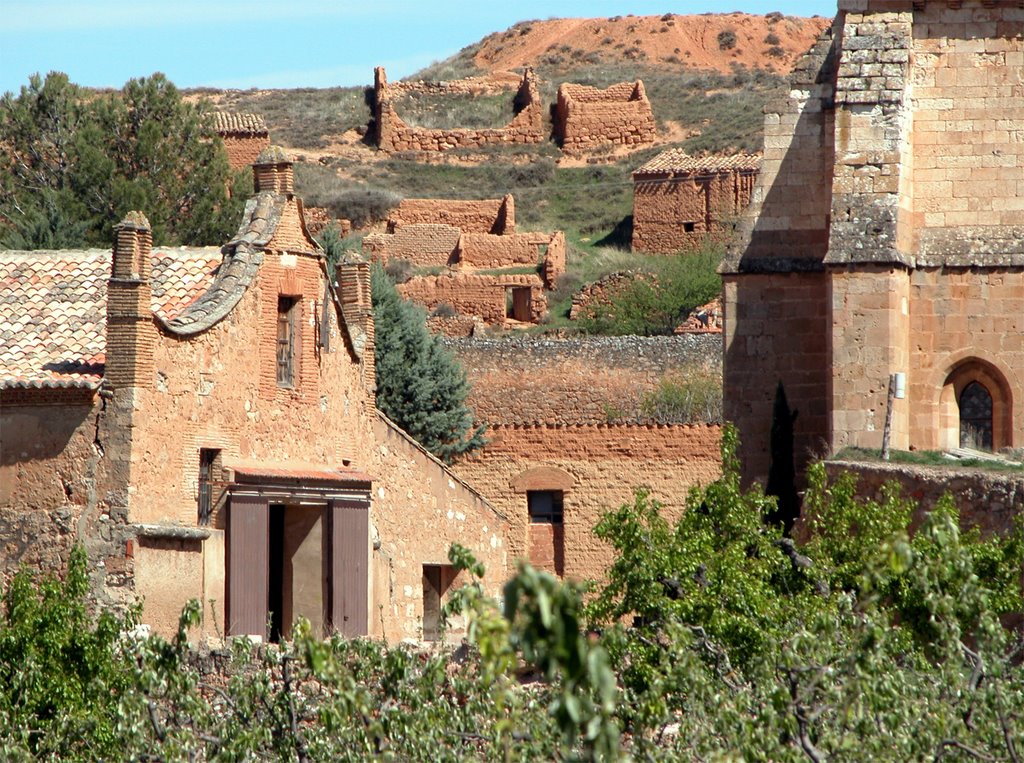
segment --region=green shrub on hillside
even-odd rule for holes
[[[578,322],[581,329],[592,334],[623,335],[633,334],[644,335],[670,334],[690,311],[718,296],[721,290],[721,280],[716,271],[722,255],[720,249],[707,247],[697,253],[666,256],[651,268],[651,278],[635,278],[617,288],[606,300],[595,301],[586,306]]]
[[[660,423],[723,423],[723,395],[721,375],[703,371],[696,371],[665,377],[660,380],[657,388],[644,394],[640,404],[640,414],[647,419],[652,419]]]

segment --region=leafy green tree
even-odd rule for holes
[[[244,195],[229,195],[228,190],[235,178],[229,170],[226,155],[203,106],[184,103],[178,90],[161,74],[128,81],[119,93],[90,93],[70,83],[66,75],[53,71],[43,80],[35,74],[17,96],[7,93],[0,102],[0,142],[10,148],[0,154],[0,246],[24,248],[60,248],[90,244],[108,245],[113,225],[132,209],[143,209],[152,224],[156,244],[218,244],[230,237],[240,217]]]
[[[485,445],[484,426],[475,426],[472,411],[464,403],[470,389],[464,371],[438,338],[427,330],[423,311],[400,297],[380,265],[375,263],[372,270],[372,295],[376,342],[377,406],[389,417],[431,452],[446,462]]]

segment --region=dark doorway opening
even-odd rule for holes
[[[285,542],[285,506],[280,504],[272,504],[269,508],[268,591],[267,607],[270,626],[269,640],[274,643],[280,642],[284,625],[284,576]]]

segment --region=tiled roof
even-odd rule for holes
[[[710,173],[734,171],[755,171],[759,169],[761,160],[759,155],[742,153],[724,157],[719,156],[697,157],[691,156],[681,149],[676,148],[664,151],[634,171],[633,175],[660,174],[671,172],[692,173]]]
[[[257,114],[243,113],[214,112],[214,129],[220,134],[240,134],[256,136],[268,136],[268,130],[262,116]]]
[[[77,387],[94,388],[101,380],[104,368],[106,303],[106,288],[111,269],[111,250],[92,249],[81,251],[0,252],[0,387]],[[151,278],[153,311],[164,320],[173,319],[207,290],[222,259],[219,248],[154,249]]]
[[[369,483],[373,481],[369,474],[349,468],[327,469],[313,465],[300,464],[275,466],[234,464],[233,468],[236,480],[240,481],[251,482],[263,480],[273,481],[282,480],[299,480],[303,482],[346,483]]]

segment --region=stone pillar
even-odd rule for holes
[[[342,316],[355,351],[360,357],[362,364],[364,385],[371,397],[371,404],[374,400],[376,384],[375,375],[375,331],[371,299],[370,264],[366,262],[342,262],[337,265],[336,276],[342,309]]]

